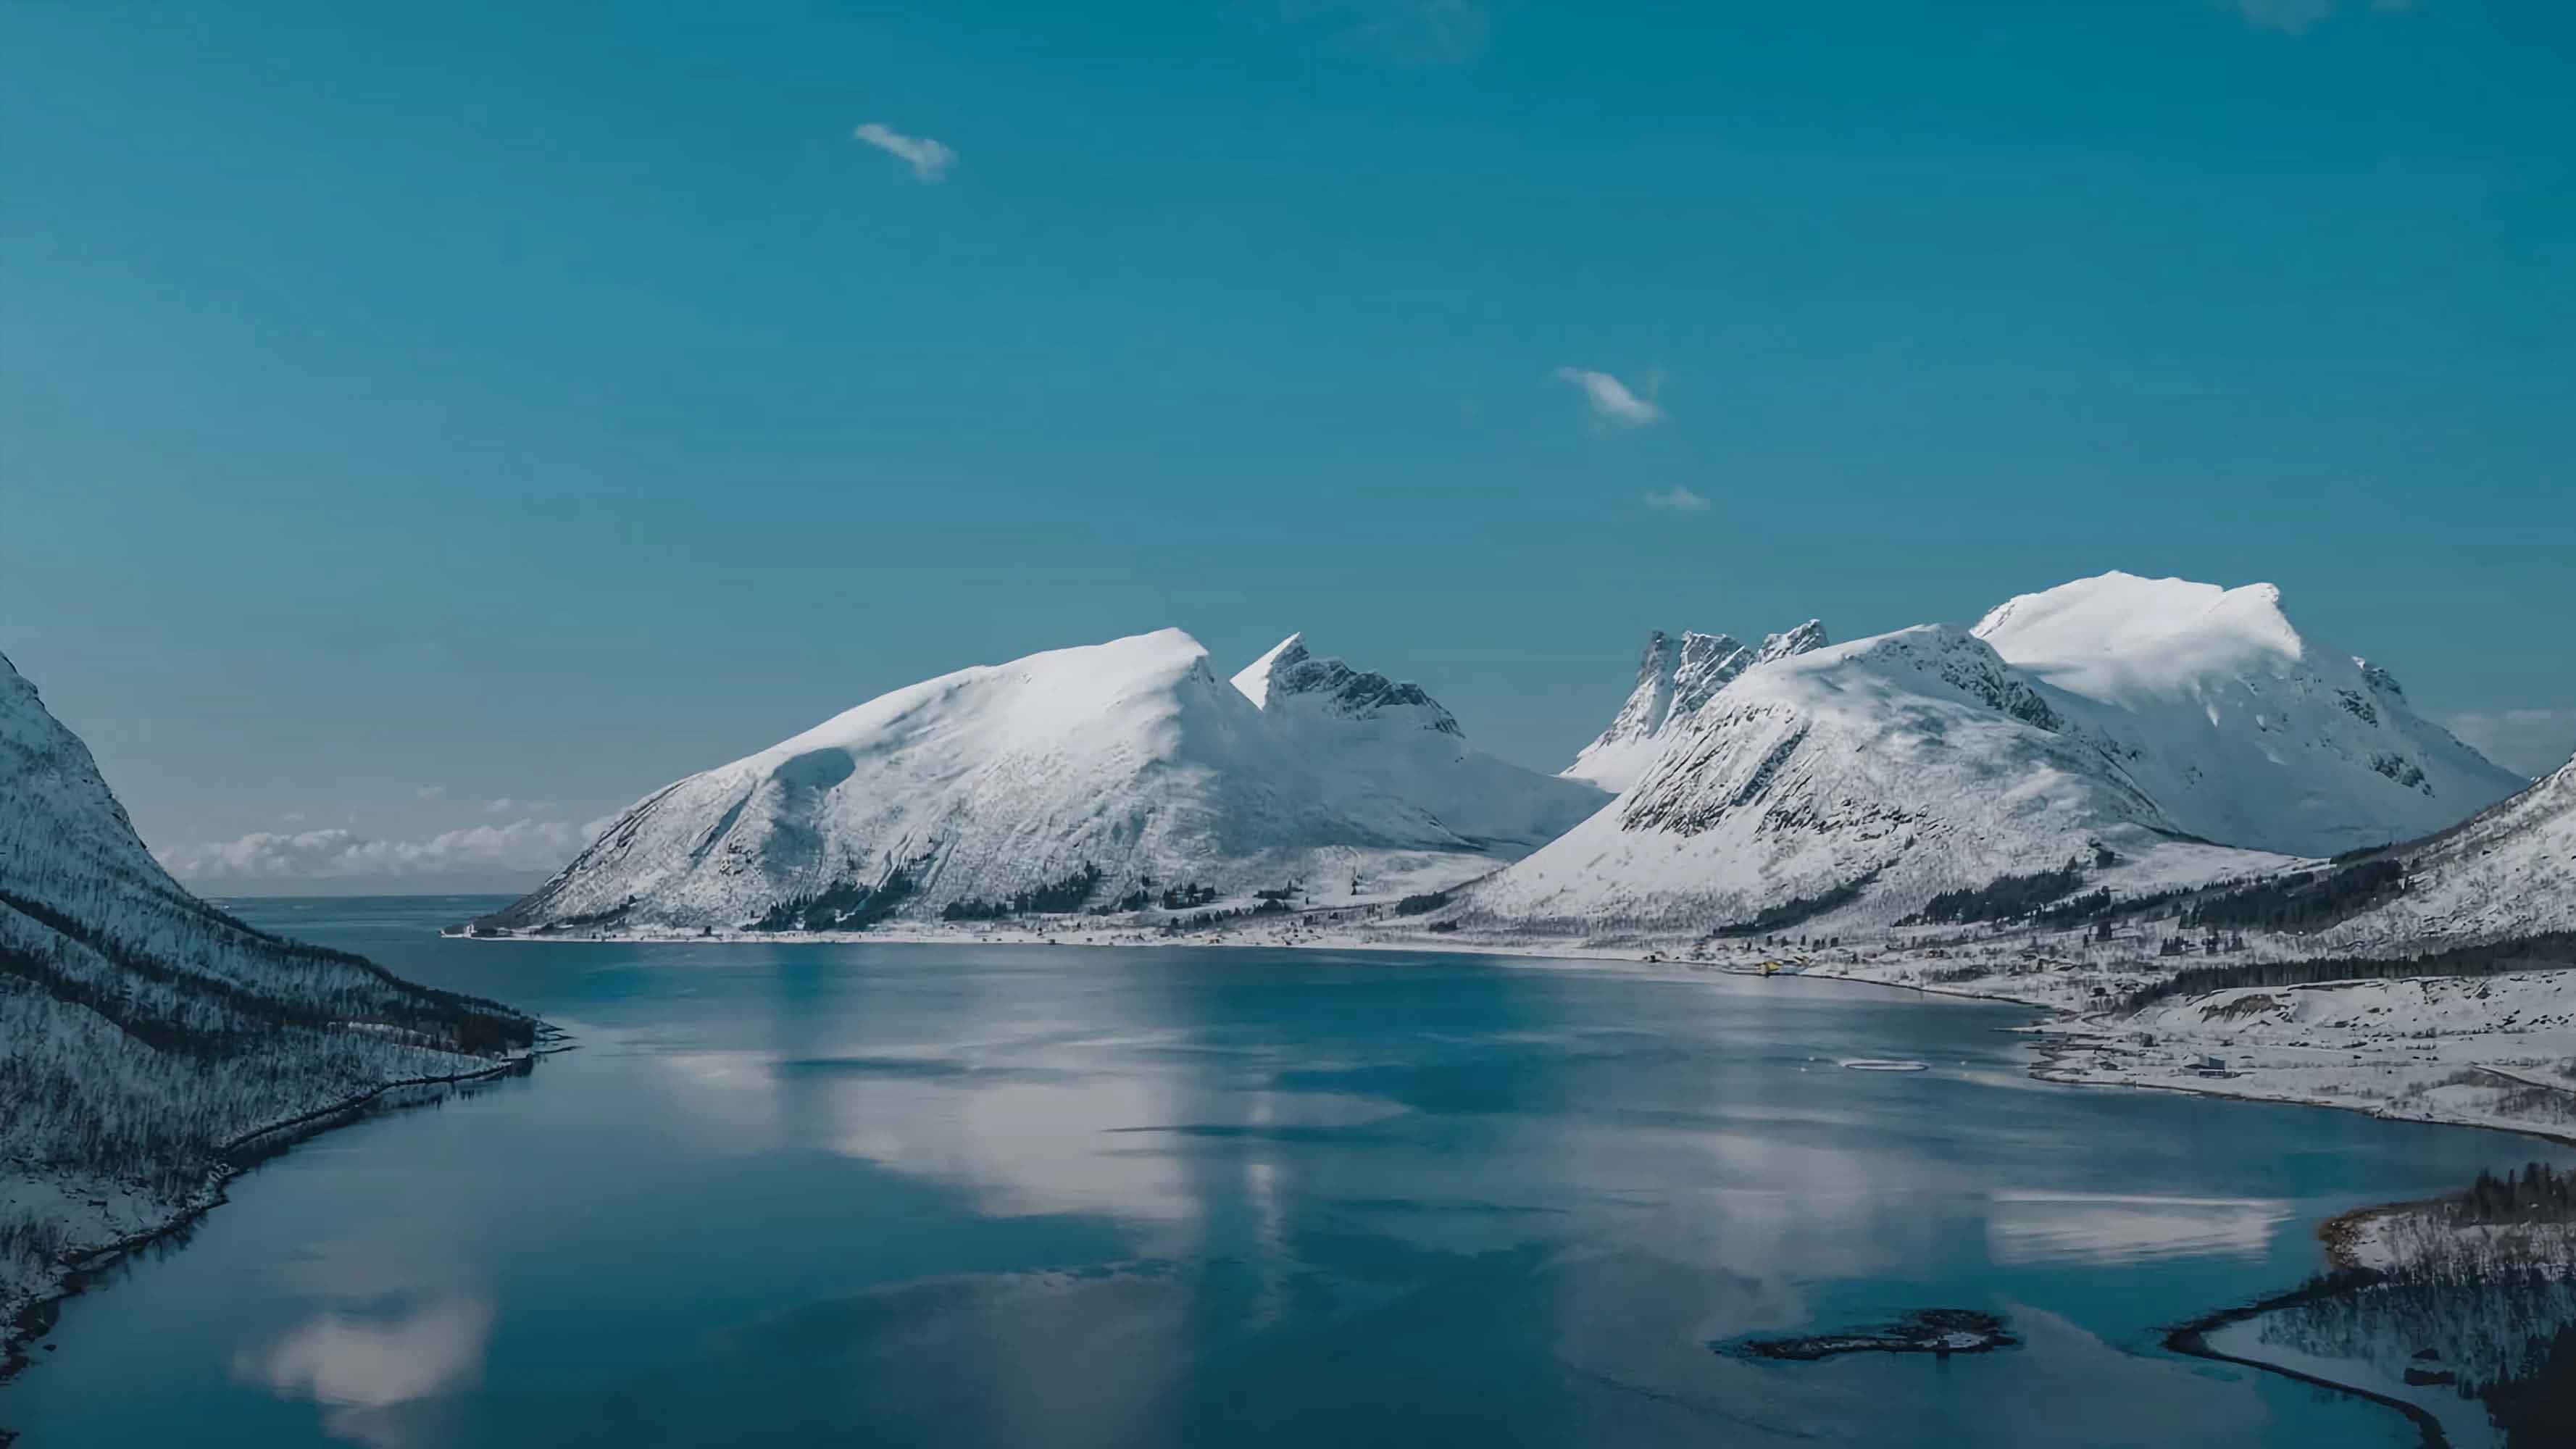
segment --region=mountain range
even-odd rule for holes
[[[1475,751],[1455,717],[1420,687],[1317,655],[1295,634],[1222,682],[1191,637],[1175,629],[960,671],[877,698],[780,745],[657,790],[630,809],[551,882],[479,925],[485,930],[848,930],[887,920],[1074,914],[1159,919],[1207,907],[1390,905],[1469,932],[1607,939],[1811,927],[1872,931],[1923,920],[1936,903],[2034,878],[2128,897],[2264,876],[2449,829],[2526,784],[2417,713],[2391,673],[2302,631],[2269,584],[2236,588],[2112,573],[2009,599],[1972,626],[1924,625],[1836,645],[1816,620],[1747,645],[1724,633],[1652,634],[1628,699],[1558,778]]]

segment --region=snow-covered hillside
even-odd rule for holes
[[[414,986],[355,956],[270,937],[197,899],[170,879],[142,846],[83,743],[49,714],[32,685],[0,657],[0,1105],[0,1321],[58,1281],[68,1257],[153,1228],[201,1204],[226,1170],[225,1143],[260,1129],[362,1096],[388,1083],[482,1071],[529,1046],[535,1024],[500,1007]]]
[[[550,883],[484,924],[489,928],[851,928],[889,917],[980,911],[1021,901],[1061,912],[1194,886],[1224,899],[1297,884],[1321,901],[1434,889],[1490,870],[1556,834],[1604,802],[1596,788],[1507,766],[1468,748],[1454,720],[1418,688],[1312,656],[1294,635],[1228,684],[1212,674],[1202,646],[1176,629],[955,672],[875,699],[770,749],[668,786],[633,806]]]
[[[2550,932],[2576,932],[2576,759],[2551,775],[2453,829],[2390,849],[2382,858],[2406,863],[2407,890],[2322,933],[2318,946],[2374,954],[2452,944],[2469,944]]]
[[[1941,891],[1979,887],[2002,875],[2102,859],[2101,882],[2132,890],[2275,867],[2279,858],[2191,841],[2091,744],[2070,734],[2041,690],[1972,634],[1949,626],[1923,626],[1802,654],[1746,671],[1704,704],[1629,791],[1611,806],[1514,867],[1461,893],[1465,916],[1512,927],[1664,935],[1773,922],[1825,928],[1884,925]]]
[[[2416,714],[2389,673],[2305,636],[2283,612],[2279,590],[2265,583],[2237,588],[2113,573],[2014,598],[1990,612],[1972,631],[2039,684],[2068,731],[2096,743],[2179,829],[2213,840],[2296,855],[2323,856],[2417,836],[2446,827],[2518,790],[2525,782]]]
[[[1640,661],[1636,685],[1608,727],[1562,773],[1614,792],[1626,791],[1709,699],[1752,666],[1822,648],[1828,641],[1820,621],[1811,620],[1795,629],[1767,636],[1759,647],[1748,647],[1726,634],[1685,633],[1678,641],[1659,629],[1651,634]]]

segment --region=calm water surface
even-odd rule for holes
[[[2156,1327],[2296,1282],[2317,1266],[2313,1222],[2348,1206],[2455,1187],[2481,1168],[2559,1154],[2524,1139],[2157,1093],[2047,1086],[2025,1078],[2019,1010],[1834,984],[1410,955],[1019,947],[475,945],[431,934],[487,901],[249,902],[255,923],[363,952],[416,979],[499,997],[548,1017],[583,1043],[525,1078],[323,1136],[248,1174],[184,1246],[141,1258],[65,1308],[51,1354],[0,1395],[0,1417],[34,1449],[76,1445],[1260,1445],[1264,1444],[2407,1445],[2414,1430],[2390,1411],[2283,1380],[2162,1354]],[[1748,1332],[1830,1329],[1935,1304],[2002,1308],[2028,1339],[2022,1350],[1950,1361],[1866,1356],[1795,1366],[1722,1359],[1707,1345]],[[1840,1070],[1854,1056],[1928,1060],[1917,1075]]]

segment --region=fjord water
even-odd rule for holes
[[[65,1306],[53,1343],[0,1400],[28,1449],[95,1444],[641,1445],[1781,1444],[1917,1445],[2414,1444],[2415,1429],[2387,1409],[2277,1378],[2163,1354],[2158,1327],[2295,1283],[2317,1267],[2314,1222],[2344,1207],[2449,1189],[2484,1168],[2562,1154],[2527,1140],[2322,1111],[2029,1081],[2022,1009],[1836,983],[1435,955],[1025,946],[473,944],[433,933],[494,903],[454,899],[240,903],[254,924],[362,952],[415,979],[510,1000],[579,1039],[528,1076],[326,1134],[252,1171],[185,1242],[141,1255]],[[1857,1356],[1804,1366],[1746,1362],[1710,1351],[1735,1335],[1857,1326],[1924,1305],[2000,1308],[2026,1343],[1980,1358]],[[1921,1059],[1918,1074],[1842,1070],[1850,1058]]]

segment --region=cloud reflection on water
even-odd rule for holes
[[[308,1398],[328,1408],[324,1427],[335,1436],[373,1445],[399,1445],[404,1439],[369,1412],[432,1397],[479,1381],[495,1312],[489,1300],[461,1297],[442,1300],[386,1317],[326,1309],[263,1350],[238,1350],[232,1367],[237,1378],[264,1384],[279,1396]]]
[[[2005,1191],[1994,1196],[1987,1217],[1989,1247],[1996,1262],[2015,1265],[2062,1261],[2123,1264],[2162,1258],[2213,1256],[2259,1258],[2267,1252],[2274,1230],[2291,1216],[2292,1204],[2276,1199],[2199,1198]]]

